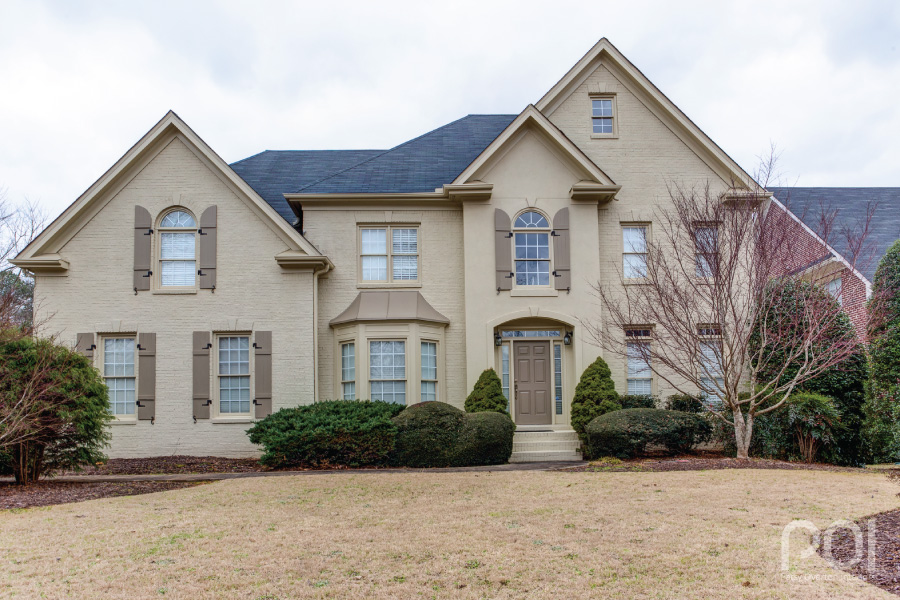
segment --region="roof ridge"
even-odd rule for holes
[[[300,188],[297,193],[302,192],[303,190],[321,183],[383,156],[400,149],[405,146],[435,133],[471,117],[481,115],[475,115],[470,114],[445,124],[432,130],[406,141],[365,160],[315,181]]]

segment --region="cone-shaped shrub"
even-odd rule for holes
[[[576,388],[571,407],[571,424],[574,430],[584,439],[585,427],[596,417],[622,408],[611,377],[611,372],[607,364],[603,359],[598,357],[584,372]]]
[[[507,408],[508,402],[502,391],[502,383],[496,372],[492,369],[486,369],[479,377],[472,391],[467,398],[465,402],[465,411],[470,413],[481,412],[492,412],[507,413]]]

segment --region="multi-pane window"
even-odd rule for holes
[[[418,280],[418,229],[413,227],[383,227],[379,228],[364,228],[360,230],[361,264],[361,280],[365,282],[398,282]]]
[[[622,228],[623,236],[623,274],[624,278],[631,279],[643,278],[647,276],[647,226],[625,226]]]
[[[592,134],[605,134],[612,135],[614,132],[613,121],[614,117],[613,110],[613,98],[594,98],[591,100],[592,116]]]
[[[135,381],[134,338],[105,338],[103,350],[103,373],[109,394],[110,411],[113,415],[127,417],[135,414]]]
[[[509,400],[510,396],[510,345],[505,343],[501,347],[501,378],[503,395]],[[509,404],[507,404],[507,409],[509,408]]]
[[[341,397],[345,400],[352,400],[356,399],[355,378],[355,343],[345,343],[341,345]]]
[[[841,292],[842,288],[842,278],[839,277],[825,284],[825,288],[828,293],[837,300],[840,305],[842,305],[842,296]]]
[[[421,402],[438,400],[437,391],[437,344],[433,342],[421,342]]]
[[[626,341],[627,361],[627,390],[629,395],[652,395],[652,371],[650,365],[650,340],[635,336]]]
[[[514,225],[515,282],[517,286],[548,286],[550,282],[550,224],[542,214],[536,211],[527,211],[518,216]]]
[[[694,229],[694,238],[696,249],[696,275],[699,277],[711,277],[715,275],[718,262],[718,231],[716,227],[712,226],[699,226]]]
[[[723,348],[721,339],[713,339],[700,341],[700,369],[701,395],[713,406],[721,405],[721,392],[724,382],[722,375],[721,361]],[[715,326],[702,326],[698,329],[701,335],[717,336],[721,334],[719,328]]]
[[[194,218],[185,211],[171,211],[164,216],[159,226],[160,238],[160,287],[193,287],[196,282],[196,224]]]
[[[558,344],[554,344],[554,386],[555,408],[555,412],[557,415],[561,415],[563,410],[562,389],[562,347]]]
[[[243,336],[223,336],[218,338],[219,411],[222,414],[248,414],[250,410],[250,378],[249,337]]]
[[[369,341],[369,374],[370,396],[371,400],[381,400],[402,404],[406,404],[406,370],[405,341]]]

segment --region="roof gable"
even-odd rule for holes
[[[537,109],[549,117],[601,64],[607,67],[629,90],[641,102],[725,181],[732,185],[755,189],[759,187],[751,175],[746,172],[672,102],[606,38],[601,38],[536,104]]]
[[[105,173],[32,241],[12,262],[26,268],[39,264],[44,257],[53,255],[91,218],[101,210],[107,201],[127,184],[139,170],[140,165],[145,164],[162,151],[174,137],[178,138],[191,150],[261,217],[263,221],[291,247],[311,256],[321,256],[317,249],[295,230],[241,178],[192,130],[173,111],[169,111],[158,123],[133,146]]]

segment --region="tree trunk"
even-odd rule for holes
[[[16,444],[12,447],[13,469],[16,483],[20,485],[26,485],[37,481],[41,475],[44,450],[44,445],[36,442],[23,442]]]
[[[735,441],[737,450],[736,457],[740,459],[748,459],[753,427],[753,416],[749,414],[745,417],[739,409],[732,412],[735,431]]]

